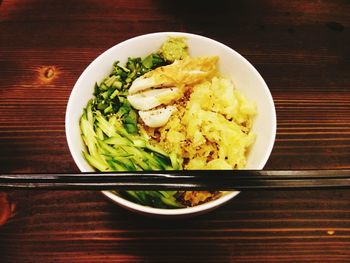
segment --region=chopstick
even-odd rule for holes
[[[77,190],[251,190],[284,189],[304,189],[313,188],[317,189],[332,188],[350,188],[350,169],[336,169],[334,170],[197,170],[175,171],[146,171],[124,172],[98,173],[44,174],[0,174],[0,190],[23,189]]]

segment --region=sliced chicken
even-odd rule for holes
[[[179,88],[173,87],[170,88],[156,89],[154,89],[148,90],[141,93],[137,93],[133,95],[129,95],[127,98],[132,106],[136,109],[139,110],[148,110],[156,107],[162,104],[168,104],[173,102],[178,99],[181,95],[179,91]]]
[[[176,106],[172,105],[161,108],[152,110],[144,111],[139,111],[139,115],[140,117],[147,126],[153,128],[160,127],[166,124],[174,111],[176,110]]]

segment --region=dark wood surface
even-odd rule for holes
[[[280,1],[276,0],[248,1],[121,1],[76,0],[72,1],[22,0],[2,0],[0,9],[0,172],[78,172],[67,147],[64,126],[66,104],[74,83],[87,65],[104,50],[128,38],[141,34],[160,31],[180,31],[201,34],[222,42],[244,55],[260,72],[270,88],[276,104],[278,128],[275,146],[266,167],[271,169],[338,168],[350,168],[350,2],[346,0]],[[244,192],[226,205],[208,214],[193,218],[170,220],[163,220],[136,215],[117,206],[95,191],[13,191],[0,194],[0,262],[250,262],[350,262],[350,190],[324,190],[290,191]]]

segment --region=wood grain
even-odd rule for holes
[[[296,1],[263,0],[259,1],[162,1],[156,0],[134,1],[111,1],[83,0],[66,1],[22,0],[3,0],[0,7],[0,166],[2,172],[78,172],[67,147],[64,128],[65,107],[74,83],[87,65],[104,50],[128,38],[145,33],[161,31],[180,31],[201,34],[220,41],[238,51],[254,65],[265,79],[273,95],[277,111],[278,127],[275,146],[266,167],[271,169],[336,168],[350,168],[350,4],[348,0]],[[114,205],[98,192],[88,191],[18,191],[8,192],[8,201],[16,206],[12,216],[6,224],[0,227],[0,262],[248,262],[350,262],[350,192],[346,190],[318,191],[279,191],[242,193],[230,203],[208,214],[194,218],[167,220],[138,216]]]

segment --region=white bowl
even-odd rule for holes
[[[214,40],[194,34],[174,32],[161,32],[138,36],[120,43],[110,48],[99,56],[86,68],[77,81],[72,91],[67,105],[65,125],[66,125],[66,133],[69,149],[76,164],[82,172],[88,172],[93,171],[92,167],[86,162],[82,155],[83,143],[80,135],[79,122],[80,117],[89,99],[93,97],[94,84],[101,81],[104,77],[110,73],[113,64],[117,59],[123,64],[127,61],[128,57],[143,57],[157,50],[164,41],[170,36],[182,36],[186,38],[191,56],[210,55],[215,55],[219,56],[219,68],[221,72],[231,77],[237,89],[241,91],[248,99],[257,102],[258,113],[254,120],[253,130],[257,135],[256,141],[249,153],[247,163],[246,169],[263,169],[271,153],[275,139],[276,129],[276,114],[273,99],[265,82],[256,69],[241,55],[227,46]],[[152,208],[134,203],[123,198],[108,191],[102,193],[118,204],[132,211],[148,215],[169,216],[179,216],[199,214],[209,211],[227,202],[240,192],[235,191],[224,195],[218,199],[195,207],[175,209],[166,209]]]

